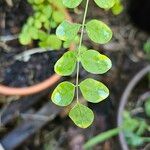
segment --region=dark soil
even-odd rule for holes
[[[13,61],[13,55],[14,57],[15,53],[6,53],[2,55],[0,55],[4,58],[0,59],[0,63],[2,64],[0,67],[0,72],[2,80],[2,84],[3,84],[16,87],[22,87],[27,86],[40,82],[54,74],[54,65],[63,52],[61,51],[58,52],[54,51],[52,52],[48,52],[38,53],[33,55],[28,62],[18,61]],[[3,63],[7,61],[7,63]]]
[[[144,0],[130,0],[130,3],[128,8],[128,12],[133,23],[138,27],[150,33],[150,18],[149,20],[150,12],[150,1],[148,0],[142,1]]]

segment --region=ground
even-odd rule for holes
[[[21,98],[15,97],[9,97],[1,96],[0,99],[1,110],[4,110],[3,119],[3,123],[7,125],[0,128],[1,141],[9,147],[12,143],[13,146],[19,145],[18,150],[32,149],[41,150],[41,149],[48,150],[63,150],[70,149],[75,150],[79,149],[80,150],[84,142],[95,135],[116,126],[116,122],[117,112],[121,95],[132,77],[148,63],[143,50],[143,44],[148,38],[149,34],[134,24],[127,10],[130,8],[128,3],[124,2],[124,10],[120,15],[115,16],[109,11],[105,11],[98,8],[91,1],[87,19],[96,18],[105,22],[111,27],[114,34],[112,41],[105,45],[98,45],[90,42],[85,34],[84,38],[84,42],[89,48],[96,49],[110,57],[113,63],[112,69],[106,74],[102,76],[98,76],[92,75],[93,77],[102,81],[110,88],[110,97],[106,100],[98,104],[88,104],[94,111],[96,115],[94,123],[90,128],[83,130],[76,127],[67,116],[67,109],[63,110],[51,104],[49,95],[54,87],[36,95],[23,98],[19,101],[13,101]],[[36,42],[28,46],[21,46],[16,39],[5,43],[0,42],[0,82],[5,85],[21,87],[32,85],[45,79],[54,73],[53,69],[53,65],[65,50],[43,52],[31,55],[31,56],[27,62],[20,60],[16,60],[16,56],[24,51],[28,51],[36,46]],[[17,1],[16,5],[10,9],[6,4],[2,3],[0,10],[1,19],[0,28],[1,34],[4,39],[7,39],[6,35],[17,35],[20,31],[21,27],[25,21],[28,15],[32,13],[30,6],[24,1]],[[97,150],[101,149],[104,150],[119,150],[119,144],[118,139],[117,137],[100,144],[93,149]],[[81,22],[84,5],[84,4],[75,11],[77,13],[70,12],[74,22]],[[138,87],[132,97],[135,100],[138,94],[148,89],[147,83],[147,79],[144,79]],[[80,75],[80,80],[90,76],[90,75],[81,68]],[[15,137],[17,132],[21,136],[20,143],[17,142],[18,138],[11,143],[11,138]],[[74,74],[73,76],[65,79],[72,81],[76,80]],[[46,104],[54,111],[47,113],[47,109]],[[31,135],[29,139],[26,134]],[[81,96],[80,100],[84,101]],[[41,115],[45,115],[42,119]],[[7,101],[12,101],[11,104]],[[12,130],[16,128],[18,130]]]

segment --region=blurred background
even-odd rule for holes
[[[90,49],[95,49],[102,53],[106,54],[112,60],[113,66],[105,75],[92,75],[88,73],[81,67],[80,70],[80,81],[88,77],[92,77],[103,82],[110,90],[110,96],[105,100],[97,104],[86,103],[94,112],[95,116],[94,122],[88,129],[81,129],[74,125],[67,114],[70,109],[70,106],[62,108],[54,105],[50,99],[50,95],[59,82],[66,80],[74,82],[76,77],[75,72],[71,77],[60,78],[54,75],[54,64],[70,46],[68,43],[62,43],[54,37],[56,27],[66,18],[75,22],[82,22],[85,5],[85,0],[82,3],[78,8],[68,10],[62,6],[60,1],[42,0],[35,1],[29,0],[0,0],[0,119],[0,150],[80,150],[84,149],[101,150],[150,150],[150,94],[150,67],[149,63],[150,57],[150,0],[118,0],[115,6],[109,10],[105,10],[101,9],[91,0],[88,11],[87,20],[94,18],[103,21],[110,26],[113,32],[113,38],[108,44],[102,45],[95,44],[88,39],[84,34],[84,44]],[[20,91],[22,87],[32,87],[33,88]],[[125,129],[117,128],[124,123]],[[84,103],[85,101],[81,95],[79,100]],[[11,87],[18,87],[13,92]],[[92,139],[91,143],[87,142]],[[48,15],[50,13],[53,15]]]

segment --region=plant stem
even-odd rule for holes
[[[89,149],[96,145],[96,144],[104,142],[104,141],[109,139],[113,137],[114,136],[118,135],[119,133],[123,128],[119,127],[121,128],[117,128],[111,129],[109,130],[99,134],[96,136],[92,138],[84,144],[83,148],[86,150],[87,149]]]
[[[87,12],[89,3],[89,0],[87,0],[86,3],[84,15],[82,25],[81,31],[80,40],[78,48],[78,58],[80,55],[80,49],[82,45],[84,31],[86,16],[87,16]],[[79,78],[80,64],[79,59],[77,62],[77,67],[76,82],[76,93],[77,103],[79,99]]]

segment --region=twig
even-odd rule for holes
[[[7,52],[11,51],[11,47],[10,47],[5,43],[0,41],[0,47],[7,51]]]
[[[11,0],[5,0],[8,6],[13,7],[13,1]]]
[[[31,55],[38,53],[44,53],[42,52],[52,51],[52,49],[36,48],[35,48],[28,50],[21,53],[15,56],[14,57],[15,60],[18,60],[26,62],[30,59]]]
[[[7,45],[6,42],[13,40],[16,40],[18,37],[18,35],[3,35],[5,36],[0,36],[0,47],[7,51],[7,52],[11,51],[12,48]]]
[[[1,139],[1,143],[6,150],[12,150],[14,149],[22,143],[28,138],[32,135],[38,131],[45,125],[50,121],[52,121],[61,111],[61,109],[57,109],[57,107],[48,102],[36,113],[36,115],[41,116],[49,117],[48,118],[48,120],[42,120],[44,121],[39,120],[39,117],[37,120],[37,117],[35,118],[25,120],[19,125],[9,133],[3,138]]]
[[[0,41],[4,42],[8,42],[9,41],[18,39],[18,34],[14,35],[8,35],[0,36]]]
[[[143,150],[150,150],[150,143],[148,143],[144,148]]]
[[[145,110],[141,107],[137,107],[139,108],[136,108],[131,111],[131,115],[134,116],[139,113],[143,113],[144,111]]]
[[[149,97],[150,99],[150,91],[146,92],[144,94],[140,95],[137,101],[136,107],[140,107]]]
[[[1,28],[0,34],[3,34],[5,30],[6,22],[6,13],[1,11],[0,12],[0,30]]]
[[[49,121],[50,118],[47,116],[35,114],[32,114],[22,113],[20,114],[22,118],[26,120],[29,119],[33,119],[41,121]]]
[[[2,116],[3,114],[7,109],[10,103],[11,102],[7,102],[0,112],[0,127],[4,126],[3,125],[2,120]]]
[[[19,116],[19,114],[24,113],[33,105],[37,103],[42,98],[50,92],[50,90],[48,89],[40,93],[30,96],[21,98],[16,101],[15,101],[8,106],[10,107],[6,107],[8,108],[3,113],[1,117],[1,122],[4,126],[5,125]]]

